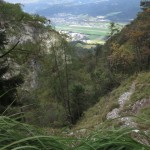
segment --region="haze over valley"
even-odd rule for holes
[[[50,19],[53,27],[57,30],[67,34],[71,37],[72,41],[82,41],[88,43],[104,43],[109,33],[109,28],[110,22],[115,22],[122,25],[123,26],[128,23],[135,18],[138,11],[140,11],[140,0],[130,0],[130,5],[128,4],[126,0],[88,0],[90,1],[82,0],[61,0],[63,1],[56,0],[48,1],[44,0],[39,1],[39,0],[31,3],[23,2],[24,6],[23,8],[26,12],[35,13],[42,15]]]

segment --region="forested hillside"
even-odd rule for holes
[[[104,45],[97,45],[89,51],[82,51],[73,45],[74,44],[67,41],[69,37],[54,30],[51,26],[51,21],[38,15],[31,15],[22,11],[20,4],[11,4],[0,0],[0,114],[0,149],[3,150],[11,149],[15,150],[22,149],[34,149],[47,150],[45,149],[64,150],[74,149],[89,150],[99,149],[106,150],[150,150],[150,118],[149,120],[150,112],[150,53],[150,9],[148,8],[137,14],[137,18],[127,25],[120,31],[115,23],[110,23],[110,32],[107,40]],[[57,135],[58,137],[52,136],[50,135]]]
[[[141,117],[146,120],[149,118],[149,114],[150,100],[149,98],[150,94],[150,90],[149,80],[150,76],[149,72],[150,66],[150,41],[149,43],[150,31],[149,25],[150,19],[150,10],[146,8],[146,10],[138,15],[137,18],[128,25],[123,28],[121,32],[117,33],[116,30],[115,24],[112,24],[112,29],[111,36],[101,50],[106,56],[107,68],[111,76],[113,76],[113,80],[120,84],[119,88],[116,88],[111,92],[103,97],[100,97],[100,101],[95,106],[91,108],[85,113],[85,117],[77,126],[82,128],[85,126],[89,127],[99,125],[103,122],[108,119],[112,119],[125,116],[137,116]],[[102,54],[99,50],[99,55],[97,51],[98,64],[102,64]],[[95,70],[98,78],[103,77],[99,74],[103,71],[97,70],[101,67],[100,66]],[[97,85],[101,85],[106,78],[106,74],[103,80],[97,80]],[[145,128],[149,130],[149,125],[148,121],[146,126],[145,124]],[[128,126],[130,126],[130,121],[124,120],[122,122],[128,122]],[[107,86],[102,88],[104,89],[111,86]],[[119,120],[117,123],[121,123]]]

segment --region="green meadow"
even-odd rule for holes
[[[85,34],[93,35],[106,36],[104,35],[108,34],[109,30],[106,28],[96,28],[88,27],[74,26],[69,26],[65,25],[63,26],[56,26],[56,29],[59,30],[72,31],[73,32]]]

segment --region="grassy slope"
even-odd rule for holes
[[[118,88],[113,90],[110,94],[102,98],[100,98],[100,100],[95,106],[91,108],[86,112],[85,113],[83,117],[78,123],[75,128],[76,129],[88,128],[89,129],[93,128],[102,123],[106,120],[106,115],[115,108],[119,107],[118,102],[118,98],[125,92],[127,92],[132,84],[133,81],[136,81],[136,86],[135,91],[131,97],[129,101],[127,101],[123,109],[122,108],[122,113],[123,115],[125,111],[126,113],[126,115],[131,115],[130,110],[131,112],[132,107],[135,103],[136,102],[143,99],[143,98],[147,98],[147,100],[150,96],[150,72],[146,73],[141,73],[137,75],[135,75],[131,77],[127,80],[122,83]],[[141,116],[145,118],[145,120],[149,118],[150,112],[150,105],[149,103],[146,107],[142,108],[142,109],[138,114],[138,116]],[[149,122],[147,125],[147,129],[149,125],[150,126]]]

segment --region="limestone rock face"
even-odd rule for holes
[[[119,113],[120,113],[123,107],[127,100],[128,101],[129,101],[131,96],[132,96],[133,92],[134,94],[136,82],[133,82],[129,90],[129,91],[126,92],[121,95],[118,100],[119,108],[116,108],[112,110],[112,111],[107,114],[107,119],[114,119],[120,117]],[[130,117],[123,117],[119,120],[123,123],[123,126],[126,126],[135,127],[136,125],[132,120]]]
[[[114,109],[110,112],[107,114],[107,119],[114,119],[119,117],[119,111],[121,111],[117,108]]]
[[[147,99],[143,99],[138,101],[133,105],[132,110],[133,113],[136,114],[144,107],[145,107],[150,104],[150,97]]]

